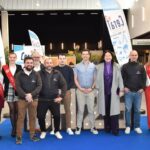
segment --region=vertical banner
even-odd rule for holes
[[[5,56],[3,43],[2,39],[1,30],[0,33],[0,60],[2,65],[5,65],[6,63]]]
[[[44,54],[40,41],[38,37],[33,31],[29,30],[28,31],[30,38],[33,49],[37,51],[42,57]]]
[[[129,58],[130,51],[132,50],[131,44],[130,37],[126,22],[124,14],[122,10],[112,10],[108,11],[109,10],[105,11],[104,12],[105,19],[110,36],[113,47],[119,64],[122,65],[128,62]]]
[[[109,4],[110,2],[107,0],[100,0],[100,1],[102,5],[105,19],[109,33],[114,50],[119,64],[122,65],[128,62],[129,60],[129,56],[130,52],[132,49],[129,32],[128,29],[124,13],[122,9],[120,7],[118,3],[114,0],[112,0],[110,5]]]

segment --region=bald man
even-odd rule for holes
[[[134,129],[136,133],[141,134],[142,132],[141,128],[140,127],[140,112],[142,96],[143,90],[146,84],[146,73],[143,65],[139,64],[138,61],[138,54],[136,50],[132,50],[130,53],[129,58],[130,58],[129,62],[123,65],[122,70],[122,75],[124,83],[125,89],[124,87],[125,95],[125,115],[126,125],[125,134],[130,134],[131,122],[131,111],[133,105],[134,111]]]
[[[58,139],[62,139],[63,138],[59,131],[60,129],[60,103],[64,97],[67,89],[67,85],[65,80],[62,74],[58,71],[54,69],[53,68],[53,63],[51,59],[52,58],[46,58],[44,62],[44,69],[40,71],[40,75],[42,80],[42,88],[39,95],[39,100],[38,104],[37,113],[39,123],[41,131],[41,133],[40,138],[43,139],[46,137],[46,132],[45,119],[47,111],[50,110],[53,116],[54,120],[55,135]],[[60,88],[61,92],[60,94],[59,90]]]

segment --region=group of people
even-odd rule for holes
[[[66,64],[66,58],[65,54],[58,54],[58,66],[54,67],[52,59],[48,57],[45,58],[43,64],[40,63],[40,55],[35,52],[31,57],[26,57],[24,60],[24,65],[23,69],[18,65],[15,64],[17,57],[15,53],[9,53],[9,67],[7,64],[2,70],[2,74],[0,74],[0,82],[3,83],[2,79],[4,76],[4,96],[9,105],[12,128],[11,136],[16,137],[16,144],[22,144],[22,131],[26,114],[28,108],[30,140],[38,142],[39,138],[35,135],[36,121],[37,116],[41,132],[40,139],[44,139],[47,132],[45,120],[47,112],[49,109],[54,119],[54,135],[59,139],[63,138],[60,132],[60,103],[64,104],[66,120],[66,131],[69,135],[73,135],[74,133],[71,128],[71,113],[70,109],[71,99],[71,93],[70,89],[76,85],[77,109],[77,127],[75,131],[75,135],[80,135],[82,127],[85,105],[87,105],[89,121],[91,126],[90,130],[92,134],[98,134],[98,131],[95,127],[95,117],[94,113],[95,95],[97,98],[98,112],[104,117],[104,132],[111,133],[116,136],[119,135],[119,125],[120,103],[120,99],[124,94],[125,108],[125,116],[126,126],[125,133],[129,135],[131,126],[131,111],[133,107],[134,114],[134,130],[139,134],[143,133],[140,127],[140,110],[142,95],[146,85],[146,72],[144,66],[138,63],[138,54],[136,50],[131,50],[129,58],[129,62],[120,68],[116,62],[113,53],[110,51],[104,51],[101,62],[97,66],[90,62],[90,51],[86,49],[81,52],[82,61],[76,65],[73,69]],[[150,118],[149,123],[150,125]]]

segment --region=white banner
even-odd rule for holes
[[[40,41],[38,37],[33,31],[29,30],[28,31],[30,38],[33,49],[36,50],[42,57],[44,55]]]
[[[13,49],[17,56],[17,60],[16,63],[22,65],[23,65],[24,58],[28,56],[31,56],[32,52],[34,51],[32,46],[18,45],[13,45]],[[46,49],[44,48],[46,47],[42,46],[43,51]]]
[[[0,32],[0,56],[1,66],[6,64],[5,56],[3,43],[2,39],[1,30]]]
[[[130,51],[132,50],[131,41],[130,42],[130,37],[126,21],[123,11],[124,10],[118,9],[120,10],[104,10],[104,13],[105,19],[110,36],[113,47],[119,64],[122,65],[128,62],[129,58]]]

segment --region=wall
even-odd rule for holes
[[[150,31],[150,21],[149,16],[150,12],[149,5],[150,7],[149,2],[149,0],[135,0],[133,7],[129,10],[128,18],[129,28],[130,34],[132,39],[133,38],[134,38],[145,33]],[[143,18],[143,17],[142,10],[145,15],[145,18]]]

